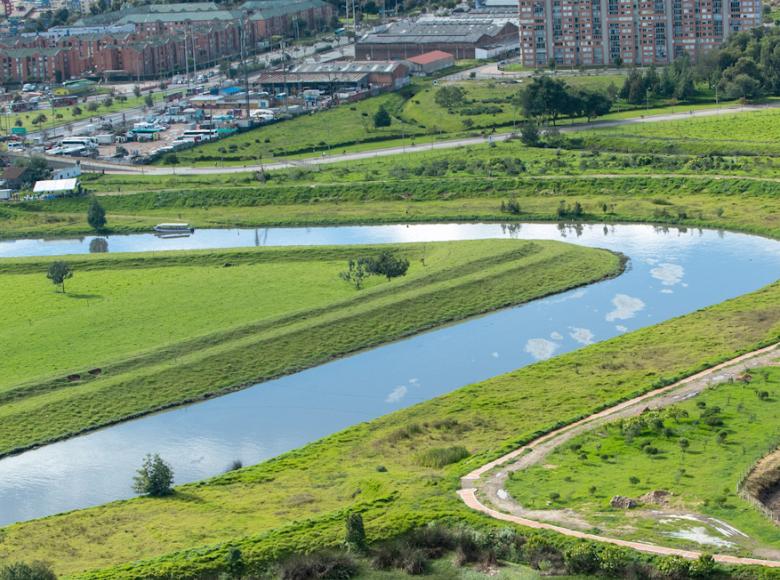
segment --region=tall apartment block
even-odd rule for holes
[[[611,65],[622,59],[622,64],[633,65],[667,64],[686,52],[694,59],[698,54],[718,46],[731,33],[746,30],[761,25],[761,0],[519,0],[520,53],[522,65],[532,67],[548,66],[552,58],[558,66],[588,66]]]

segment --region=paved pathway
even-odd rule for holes
[[[510,472],[538,463],[554,449],[574,437],[607,422],[628,416],[640,414],[646,408],[658,408],[670,405],[700,392],[715,382],[721,382],[737,376],[747,369],[774,363],[780,354],[779,345],[775,344],[737,357],[668,386],[647,393],[609,408],[573,423],[555,430],[503,456],[480,467],[461,479],[462,487],[458,494],[468,507],[497,519],[522,525],[530,528],[551,530],[568,536],[613,544],[659,555],[676,555],[692,559],[698,558],[702,553],[641,542],[618,539],[584,532],[532,519],[533,512],[526,511],[504,491],[504,484]],[[757,565],[780,568],[780,560],[750,558],[715,553],[715,560],[726,564]],[[485,505],[481,498],[502,510]]]
[[[226,174],[250,171],[273,170],[305,166],[321,165],[396,155],[454,148],[485,143],[490,139],[497,141],[503,141],[512,137],[512,133],[503,133],[485,137],[474,137],[441,141],[430,143],[398,146],[350,153],[258,164],[251,164],[240,166],[212,167],[174,167],[123,165],[115,163],[85,159],[81,160],[82,168],[89,171],[103,171],[107,173],[133,173],[153,175],[189,175]],[[596,128],[608,128],[636,124],[704,117],[757,111],[780,107],[780,102],[757,105],[731,105],[715,108],[673,113],[669,113],[624,119],[558,126],[561,133],[567,133]],[[54,161],[62,161],[63,157],[52,157]]]

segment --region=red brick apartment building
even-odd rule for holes
[[[0,38],[0,84],[13,84],[31,82],[55,83],[88,75],[100,76],[109,71],[113,75],[133,79],[159,78],[187,68],[187,64],[200,67],[237,57],[240,53],[243,26],[250,50],[258,48],[273,35],[300,35],[325,28],[333,20],[333,7],[322,0],[251,0],[235,11],[223,10],[209,2],[139,6],[83,19],[67,29],[57,29],[35,36],[8,36]]]
[[[731,33],[749,29],[761,25],[761,0],[519,0],[520,56],[523,65],[534,67],[546,66],[552,61],[561,66],[588,66],[611,65],[621,62],[628,65],[666,64],[686,53],[694,59],[702,52],[718,46]]]

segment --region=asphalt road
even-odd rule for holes
[[[441,150],[486,143],[490,139],[497,141],[504,141],[512,137],[512,133],[503,133],[485,137],[474,137],[441,141],[423,144],[408,145],[365,151],[267,163],[220,167],[172,167],[126,165],[87,159],[80,159],[83,170],[123,174],[132,173],[151,175],[193,175],[226,174],[250,171],[273,170],[297,167],[320,165],[436,150]],[[607,128],[636,124],[706,117],[728,114],[745,113],[780,107],[780,102],[757,105],[733,105],[695,111],[671,113],[608,121],[598,121],[573,125],[563,125],[558,127],[561,133],[571,133],[594,128]],[[55,157],[51,159],[62,162],[64,157]]]

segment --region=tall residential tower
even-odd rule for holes
[[[523,65],[532,67],[547,66],[553,58],[558,66],[588,66],[611,65],[621,62],[628,65],[666,64],[686,52],[694,59],[701,52],[718,46],[730,33],[749,29],[761,25],[761,0],[519,0],[520,57]]]

